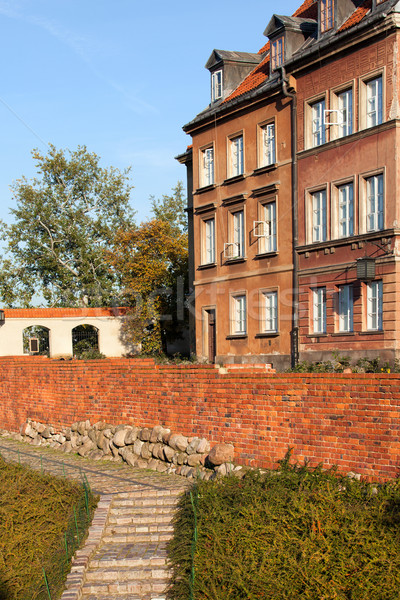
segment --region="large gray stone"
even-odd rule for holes
[[[208,455],[208,459],[212,465],[217,466],[226,463],[232,462],[234,458],[234,445],[225,443],[221,443],[214,446],[210,451]]]
[[[141,452],[141,456],[142,458],[147,460],[151,458],[152,456],[152,454],[150,448],[150,444],[147,442],[145,442],[142,447]]]
[[[138,436],[139,429],[136,427],[132,427],[125,437],[125,445],[133,445],[136,440]]]
[[[95,447],[94,443],[90,440],[89,439],[86,443],[79,447],[78,452],[79,455],[83,457],[87,456]]]
[[[168,462],[172,462],[173,458],[176,453],[176,451],[172,448],[169,446],[164,446],[163,449],[163,453],[166,461]]]
[[[202,455],[198,454],[190,454],[187,459],[187,463],[188,465],[194,467],[192,466],[200,465],[202,460]]]
[[[151,430],[147,428],[143,428],[140,432],[138,436],[142,441],[149,441],[151,436]]]
[[[113,437],[113,442],[115,446],[121,447],[125,445],[125,439],[127,435],[131,430],[132,429],[128,426],[122,428],[117,430]]]
[[[196,453],[201,440],[200,439],[195,437],[191,440],[186,449],[186,453],[189,455]]]
[[[172,434],[169,439],[169,440],[168,444],[175,450],[185,451],[188,446],[188,441],[186,437],[180,434]]]
[[[144,444],[144,442],[138,439],[134,441],[133,448],[133,452],[138,456],[142,455],[141,454],[141,451]]]

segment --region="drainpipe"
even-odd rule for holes
[[[289,86],[289,80],[286,74],[285,68],[280,66],[281,74],[282,92],[284,96],[291,99],[291,142],[292,164],[292,254],[293,266],[292,285],[293,289],[292,304],[292,320],[291,343],[291,364],[292,368],[297,365],[299,357],[299,343],[298,339],[299,331],[299,310],[298,303],[299,289],[298,266],[298,257],[296,249],[298,244],[298,175],[297,152],[297,96],[295,90]]]

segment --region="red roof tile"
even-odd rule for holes
[[[249,91],[255,89],[265,81],[268,79],[270,72],[270,68],[269,66],[270,62],[269,53],[261,62],[241,83],[224,101],[225,102],[229,101],[244,94]],[[269,42],[268,44],[268,50],[269,48]]]
[[[318,15],[318,0],[305,0],[302,4],[295,12],[292,16],[295,17],[306,18],[310,18],[317,19]]]
[[[361,22],[363,18],[364,18],[371,8],[372,4],[372,0],[365,0],[355,11],[345,22],[339,29],[338,32],[344,31],[356,25]]]

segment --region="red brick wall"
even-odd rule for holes
[[[294,457],[301,461],[307,458],[314,464],[321,462],[327,467],[337,464],[342,471],[352,470],[376,477],[393,477],[397,475],[400,462],[400,375],[328,374],[266,374],[255,368],[237,369],[222,375],[212,366],[157,366],[150,360],[109,359],[105,360],[60,362],[38,357],[0,357],[0,427],[16,431],[27,417],[57,426],[69,425],[78,420],[89,418],[92,423],[103,419],[114,424],[129,423],[145,426],[160,424],[187,435],[205,436],[212,442],[225,441],[234,443],[237,463],[271,467],[285,454],[289,446],[294,448]]]

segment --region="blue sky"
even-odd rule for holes
[[[139,222],[149,215],[149,197],[169,193],[178,180],[185,182],[185,169],[173,158],[184,151],[190,140],[181,127],[209,104],[209,72],[203,67],[214,48],[255,52],[266,42],[263,32],[273,12],[290,15],[302,2],[293,0],[283,0],[279,3],[256,0],[246,4],[241,1],[166,2],[159,0],[148,2],[132,0],[0,0],[1,35],[0,40],[1,63],[0,114],[2,141],[0,148],[0,189],[1,219],[10,221],[9,208],[13,206],[10,184],[24,174],[29,180],[36,174],[30,151],[36,147],[46,153],[46,142],[58,147],[74,149],[81,144],[101,156],[103,166],[111,165],[123,169],[130,166],[133,186],[132,202]]]

